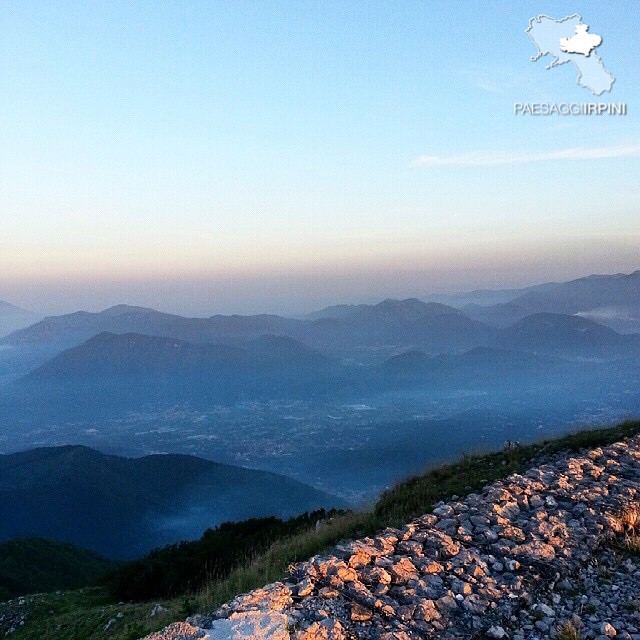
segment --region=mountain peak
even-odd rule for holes
[[[461,312],[453,307],[435,302],[424,302],[416,298],[409,298],[407,299],[387,299],[367,309],[368,315],[403,321],[413,321],[430,316],[434,316],[446,314],[461,314]]]
[[[402,307],[409,306],[421,306],[427,304],[416,298],[397,299],[395,298],[388,298],[374,306],[378,307],[387,306],[397,307],[402,306]]]
[[[123,304],[119,304],[108,308],[100,312],[100,315],[107,316],[116,316],[134,313],[150,314],[155,313],[161,313],[154,309],[138,306]]]
[[[31,312],[5,301],[0,300],[0,312],[6,312],[26,314]]]

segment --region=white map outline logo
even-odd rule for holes
[[[552,56],[552,62],[545,68],[548,70],[571,61],[577,69],[578,73],[577,84],[597,95],[611,91],[615,78],[605,67],[596,50],[602,43],[603,39],[600,35],[589,33],[589,25],[582,22],[582,16],[575,14],[559,20],[549,16],[542,14],[529,20],[529,25],[526,32],[537,49],[537,55],[531,57],[531,61],[535,62],[541,58],[548,55]]]

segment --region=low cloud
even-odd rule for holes
[[[445,156],[423,154],[419,156],[410,163],[409,167],[423,167],[427,168],[444,166],[475,167],[506,166],[548,161],[575,160],[590,160],[640,157],[640,145],[636,144],[621,145],[600,147],[578,147],[562,149],[540,153],[473,152],[459,155]]]

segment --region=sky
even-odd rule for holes
[[[629,272],[640,268],[640,127],[640,78],[637,49],[640,12],[632,2],[435,1],[216,1],[165,2],[161,0],[54,1],[4,0],[0,5],[0,299],[44,313],[99,309],[122,302],[193,315],[265,312],[299,313],[333,303],[370,301],[484,287],[518,286],[597,273]],[[578,85],[576,68],[571,63],[547,70],[550,57],[531,62],[537,50],[525,32],[530,18],[542,14],[560,18],[577,13],[603,41],[596,51],[616,80],[611,92],[597,97]],[[526,117],[514,115],[514,103],[609,102],[627,103],[627,116]]]

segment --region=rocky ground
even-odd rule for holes
[[[291,568],[291,579],[240,596],[208,616],[199,615],[150,636],[146,640],[166,640],[268,638],[275,640],[335,640],[350,639],[409,640],[419,638],[508,638],[513,640],[599,638],[613,637],[640,640],[640,559],[621,552],[616,546],[639,522],[634,521],[640,507],[640,436],[578,455],[560,455],[540,460],[536,467],[485,487],[483,492],[437,505],[433,512],[405,525],[402,529],[387,529],[376,536],[338,545],[330,556],[313,558]]]
[[[42,597],[38,595],[24,596],[0,603],[0,637],[8,636],[24,625],[28,621],[33,604]]]

